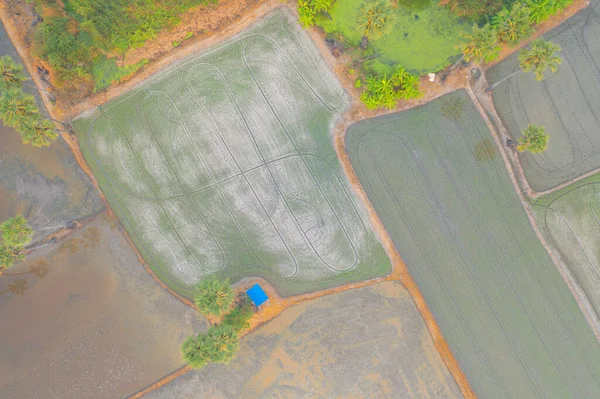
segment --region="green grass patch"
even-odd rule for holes
[[[122,67],[118,66],[114,58],[108,58],[102,54],[94,60],[92,67],[93,76],[95,83],[94,93],[105,89],[110,86],[111,83],[119,80],[135,72],[144,65],[148,63],[147,58],[135,64]]]
[[[388,34],[373,40],[369,43],[379,55],[380,62],[387,65],[400,65],[411,72],[420,74],[437,71],[446,66],[456,57],[461,54],[454,46],[460,42],[460,32],[469,29],[469,25],[461,20],[445,8],[439,7],[434,3],[425,2],[410,8],[401,5],[394,8],[396,18],[394,26]],[[357,29],[357,9],[364,0],[337,0],[329,12],[331,19],[321,14],[317,16],[317,25],[321,26],[326,33],[343,36],[343,40],[348,46],[359,47],[361,40],[361,34]]]

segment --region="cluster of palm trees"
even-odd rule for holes
[[[32,228],[28,224],[26,219],[22,216],[15,216],[0,224],[0,233],[3,241],[0,244],[0,271],[8,269],[17,261],[24,259],[24,247],[31,242],[34,232]]]
[[[421,95],[419,88],[420,81],[418,76],[410,74],[404,68],[400,67],[389,77],[385,75],[380,77],[370,76],[365,79],[365,88],[360,97],[362,101],[368,109],[376,109],[380,107],[391,109],[395,108],[398,100],[415,98]]]
[[[0,117],[6,126],[15,128],[21,136],[23,143],[30,144],[35,147],[40,147],[49,146],[58,136],[53,123],[48,119],[39,114],[39,109],[36,104],[34,97],[24,92],[21,86],[26,82],[27,78],[23,72],[23,68],[21,64],[16,63],[10,56],[2,56],[0,59]]]
[[[206,333],[202,333],[188,337],[184,342],[181,349],[184,359],[190,368],[200,368],[209,363],[226,363],[234,357],[239,345],[239,333],[249,326],[249,320],[254,313],[252,306],[246,301],[241,301],[232,309],[234,294],[228,280],[220,280],[213,276],[202,280],[196,288],[196,293],[194,297],[195,304],[200,312],[208,316],[220,316],[230,309],[218,324],[212,325]]]

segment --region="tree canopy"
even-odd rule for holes
[[[195,304],[202,313],[208,315],[219,315],[229,308],[233,302],[234,296],[233,292],[228,280],[222,281],[213,276],[201,280],[196,289],[196,293],[194,297]]]
[[[461,33],[465,41],[460,47],[466,61],[480,63],[493,61],[498,58],[501,48],[498,44],[497,33],[495,29],[488,23],[481,27],[476,24],[474,24],[470,32]]]
[[[547,68],[553,73],[555,73],[562,61],[557,53],[561,51],[561,47],[554,43],[540,38],[532,41],[530,50],[522,50],[518,55],[521,69],[525,72],[534,72],[537,80],[539,81],[544,78],[544,72]]]
[[[367,0],[359,6],[357,17],[357,26],[362,35],[372,39],[377,38],[391,30],[395,19],[393,10],[391,4],[385,0]]]
[[[528,151],[532,153],[539,153],[544,151],[547,149],[549,140],[549,135],[545,133],[545,127],[533,124],[530,124],[522,133],[522,135],[519,139],[517,149],[521,152]]]

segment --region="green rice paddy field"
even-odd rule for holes
[[[590,5],[544,36],[562,47],[562,63],[556,75],[549,72],[545,80],[537,82],[533,74],[519,73],[496,87],[492,92],[495,106],[504,124],[514,138],[518,139],[523,129],[530,123],[543,125],[550,136],[549,147],[545,152],[538,154],[523,153],[520,157],[526,177],[531,187],[537,191],[545,191],[592,170],[600,168],[600,97],[600,0],[592,0]],[[490,83],[494,83],[518,68],[517,53],[486,72]]]
[[[555,255],[559,256],[568,268],[573,278],[585,294],[596,314],[600,315],[600,184],[600,175],[597,174],[549,195],[537,199],[532,202],[532,207],[536,220],[553,251]]]
[[[411,9],[400,5],[393,8],[397,18],[394,25],[389,33],[377,39],[370,41],[370,46],[374,46],[379,55],[378,60],[387,65],[399,65],[411,72],[421,74],[438,71],[452,62],[461,52],[454,47],[461,41],[460,32],[469,29],[469,24],[462,21],[447,9],[437,6],[437,2],[430,2],[424,1],[419,9]],[[358,8],[364,0],[336,1],[329,12],[331,19],[325,16],[319,16],[317,23],[328,33],[337,33],[343,35],[348,43],[355,47],[359,46],[361,39],[361,33],[356,29]]]
[[[359,122],[350,127],[346,136],[347,150],[361,183],[420,288],[443,333],[477,395],[482,398],[592,398],[600,391],[600,346],[571,293],[535,234],[494,145],[489,130],[464,91],[457,91],[422,107]],[[463,113],[455,120],[447,115],[448,104],[462,103]]]
[[[308,37],[286,11],[279,10],[242,34],[205,54],[192,57],[90,115],[79,118],[75,124],[84,154],[113,208],[148,263],[161,279],[178,292],[189,297],[194,284],[211,273],[236,281],[249,276],[265,277],[283,296],[300,293],[388,274],[391,269],[390,262],[370,227],[365,213],[345,179],[333,146],[330,131],[333,122],[348,103],[345,93]]]

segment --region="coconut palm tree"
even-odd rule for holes
[[[0,233],[1,231],[4,246],[21,248],[30,243],[34,233],[33,229],[28,225],[27,220],[21,215],[9,219],[0,225]]]
[[[225,324],[220,324],[211,327],[207,333],[209,348],[209,352],[211,355],[211,361],[215,363],[226,363],[234,357],[239,345],[239,339],[236,331],[232,326]]]
[[[54,125],[51,121],[40,116],[37,115],[25,120],[19,130],[23,144],[30,144],[35,147],[41,147],[48,146],[59,136]]]
[[[462,45],[458,46],[462,52],[466,61],[478,63],[489,62],[498,58],[501,48],[498,44],[497,34],[494,28],[488,23],[481,27],[475,24],[472,28],[470,32],[463,32],[462,36],[465,41]]]
[[[14,262],[24,259],[24,255],[21,248],[18,248],[4,245],[6,246],[0,246],[0,271],[8,269],[13,266]]]
[[[0,98],[0,117],[4,122],[5,125],[16,128],[20,126],[30,117],[39,111],[35,103],[34,97],[26,94],[19,88],[12,88],[3,92]]]
[[[512,5],[510,9],[504,8],[493,17],[492,20],[493,27],[495,28],[500,42],[506,43],[512,46],[515,45],[522,40],[528,37],[533,33],[534,29],[530,20],[530,9],[522,3],[517,2]]]
[[[538,153],[542,152],[546,150],[548,146],[549,136],[545,132],[545,128],[542,126],[531,124],[522,132],[522,135],[519,139],[517,148],[519,152],[528,151],[532,153]]]
[[[544,71],[548,68],[552,73],[556,73],[562,60],[556,53],[562,50],[559,46],[549,41],[547,41],[540,38],[532,42],[531,50],[522,49],[518,56],[519,60],[519,69],[513,72],[486,89],[486,91],[491,90],[500,84],[522,71],[527,72],[533,71],[535,74],[538,81],[544,79]]]
[[[189,367],[196,369],[202,368],[202,367],[211,362],[212,358],[210,351],[210,344],[207,335],[199,334],[200,335],[188,337],[184,342],[181,349],[183,357]]]
[[[15,62],[13,58],[9,56],[0,56],[0,87],[3,91],[11,87],[18,86],[23,82],[28,79],[23,72],[23,66],[20,64]]]
[[[554,43],[541,39],[537,39],[532,42],[530,51],[525,50],[520,52],[519,56],[520,65],[521,69],[525,72],[533,71],[538,81],[544,80],[544,71],[549,68],[552,73],[555,73],[563,60],[556,54],[561,51],[561,47]]]
[[[374,39],[388,32],[392,28],[395,15],[391,6],[386,0],[366,0],[359,8],[357,13],[358,17],[357,24],[359,30],[363,35],[369,39]]]
[[[194,297],[195,304],[202,313],[206,314],[219,315],[230,307],[234,299],[234,295],[228,280],[222,281],[214,277],[210,277],[201,281],[198,285],[196,289],[197,292]]]

